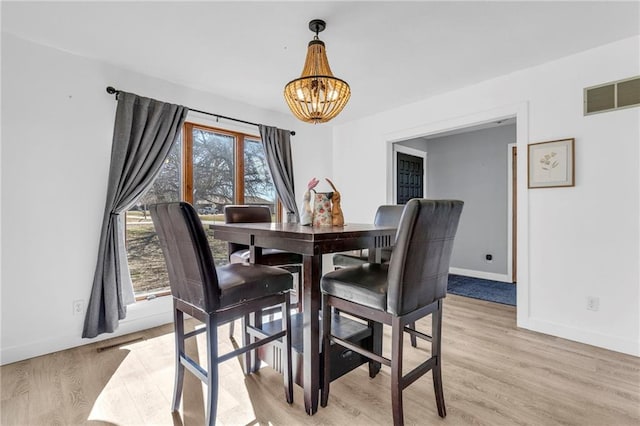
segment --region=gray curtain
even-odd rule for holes
[[[129,209],[153,182],[179,133],[188,111],[186,107],[165,103],[120,91],[117,96],[117,104],[106,200],[97,261],[92,290],[84,324],[83,337],[90,338],[106,332],[112,332],[117,329],[119,320],[126,317],[126,305],[134,302],[133,292],[124,243],[124,229],[122,213]]]
[[[288,221],[299,222],[299,213],[295,198],[294,178],[290,139],[290,132],[285,130],[263,125],[259,125],[260,134],[273,181],[279,197],[284,207],[288,214]]]

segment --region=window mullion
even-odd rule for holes
[[[193,123],[184,123],[184,131],[182,155],[182,177],[181,187],[182,191],[181,196],[183,201],[193,204],[194,200],[193,199]]]
[[[235,134],[236,139],[235,154],[236,168],[235,179],[236,183],[235,188],[236,188],[235,195],[235,204],[244,204],[245,202],[244,196],[245,192],[245,180],[244,169],[245,165],[244,156],[244,134]]]

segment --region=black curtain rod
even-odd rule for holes
[[[255,126],[259,126],[259,124],[222,115],[211,113],[204,111],[191,108],[187,108],[191,111],[211,116],[218,118],[229,120],[246,124]],[[107,93],[111,94],[115,94],[117,99],[117,96],[120,91],[109,85],[106,89]],[[295,131],[290,131],[290,135],[295,135]]]

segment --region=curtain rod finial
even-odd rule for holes
[[[106,92],[110,94],[115,94],[118,92],[114,87],[110,86],[109,86],[106,88]]]

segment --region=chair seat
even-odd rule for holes
[[[368,249],[351,252],[337,253],[332,258],[334,267],[338,267],[342,268],[354,266],[358,266],[369,262],[368,258],[369,254]],[[388,248],[381,250],[381,257],[382,263],[388,263],[391,257],[392,249]]]
[[[387,280],[388,270],[388,264],[368,263],[358,266],[340,269],[327,273],[322,277],[321,284],[322,292],[339,298],[344,299],[375,309],[383,311],[387,311],[387,294],[388,284]]]
[[[295,264],[300,264],[303,262],[302,255],[281,250],[275,249],[262,249],[262,253],[259,264],[263,265],[276,266]],[[231,263],[248,263],[250,259],[250,249],[241,249],[232,253],[229,258]]]
[[[285,270],[266,266],[235,263],[216,268],[218,279],[218,283],[220,290],[220,309],[228,307],[249,300],[263,297],[283,292],[292,289],[292,281],[291,274]]]
[[[343,268],[361,265],[368,262],[368,251],[363,250],[361,251],[338,253],[333,255],[332,259],[334,267]]]

